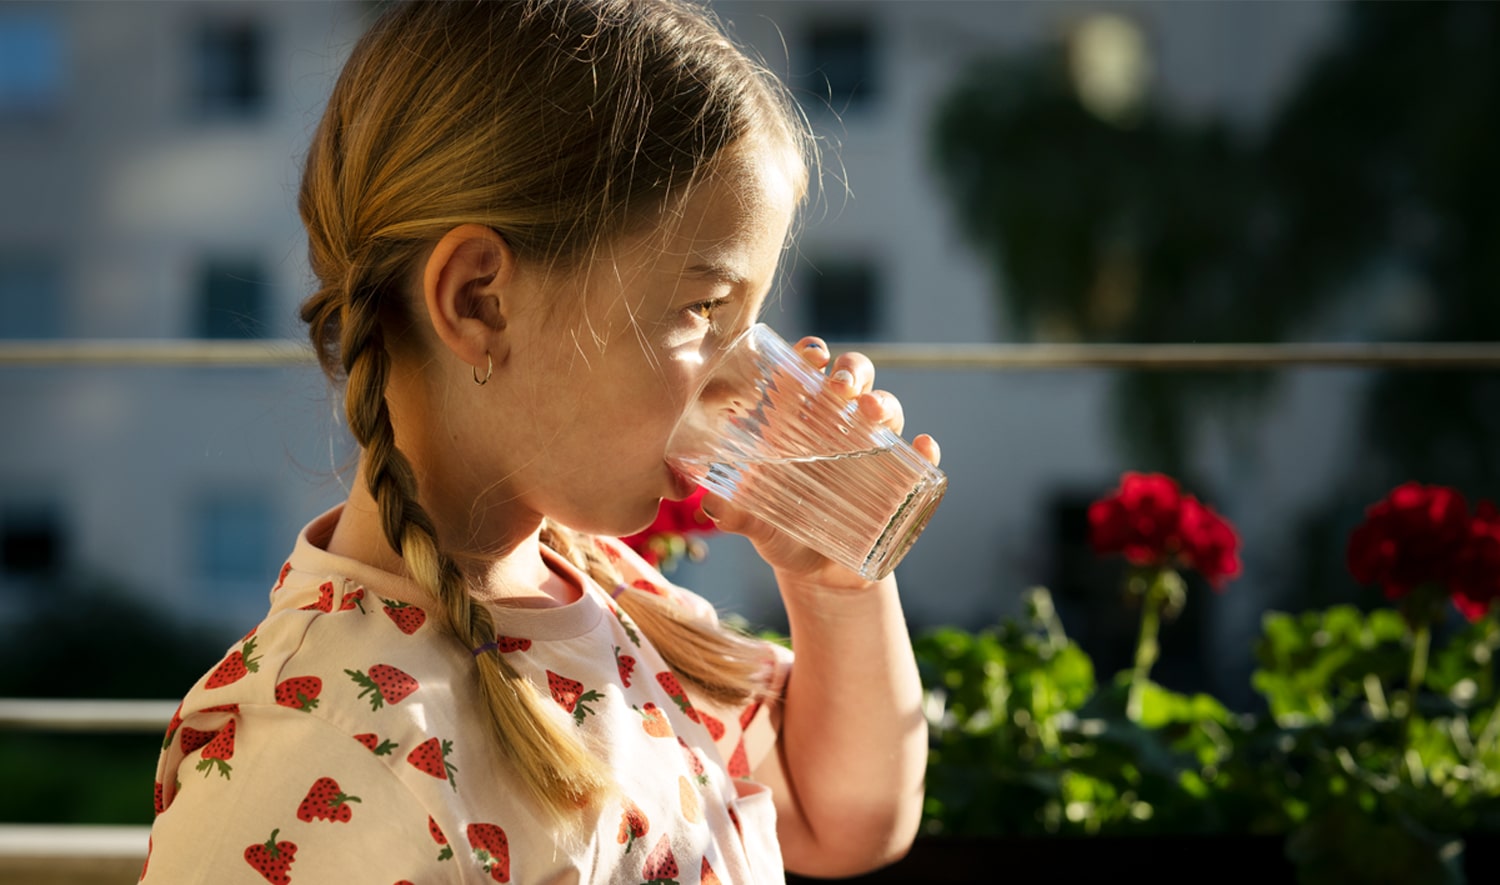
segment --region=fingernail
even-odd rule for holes
[[[841,383],[852,386],[853,385],[854,377],[851,372],[846,369],[839,369],[832,375],[832,381]]]

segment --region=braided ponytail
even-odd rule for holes
[[[389,546],[401,555],[411,577],[442,605],[448,630],[468,649],[493,641],[497,631],[485,606],[476,604],[456,563],[439,547],[434,524],[418,502],[416,483],[410,463],[396,447],[385,391],[390,362],[373,310],[351,297],[343,318],[342,349],[347,376],[346,413],[350,429],[365,452],[363,477],[378,505],[383,533]],[[577,737],[543,712],[545,702],[538,690],[500,655],[484,654],[476,657],[477,676],[494,743],[515,767],[535,806],[559,816],[598,804],[612,784],[597,754],[589,752]]]

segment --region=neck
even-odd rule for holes
[[[455,549],[450,539],[480,537],[471,526],[446,529],[441,515],[428,511],[438,529],[439,543],[446,554],[454,557],[471,581],[471,592],[476,600],[527,607],[542,607],[563,605],[577,598],[581,591],[572,581],[554,572],[543,557],[540,540],[540,519],[523,533],[511,532],[503,544],[485,549]],[[363,479],[362,460],[359,473],[327,546],[328,551],[408,579],[412,578],[402,557],[386,542],[378,505]]]

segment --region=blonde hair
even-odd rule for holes
[[[439,544],[433,521],[420,504],[413,466],[397,447],[385,395],[391,362],[383,334],[421,251],[457,225],[479,222],[503,234],[518,259],[574,267],[601,244],[657,217],[662,208],[727,149],[751,137],[779,140],[804,158],[810,155],[805,128],[780,84],[726,40],[703,9],[673,0],[500,0],[496,2],[421,2],[397,6],[383,15],[357,44],[339,78],[309,149],[299,197],[312,268],[322,285],[300,309],[326,374],[344,378],[347,423],[364,453],[364,479],[380,509],[383,534],[410,574],[441,602],[447,627],[467,649],[493,642],[497,632],[488,610],[474,602],[461,567]],[[474,658],[496,746],[515,767],[538,809],[559,819],[596,806],[614,785],[599,757],[544,707],[549,701],[498,653]],[[742,703],[760,691],[765,651],[748,637],[688,619],[671,604],[642,592],[624,592],[618,602],[683,681],[719,701]],[[621,576],[589,539],[548,521],[541,539],[609,589]]]

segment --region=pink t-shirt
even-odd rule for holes
[[[191,689],[169,727],[157,771],[155,822],[143,881],[155,883],[413,883],[759,883],[784,881],[770,792],[748,776],[775,744],[771,703],[726,710],[691,696],[632,622],[592,580],[549,551],[549,565],[585,589],[580,599],[557,608],[492,607],[499,651],[554,704],[547,711],[595,747],[615,775],[618,793],[574,835],[558,835],[520,798],[515,775],[487,743],[471,652],[442,630],[425,594],[416,584],[324,550],[341,511],[335,508],[304,528],[272,594],[270,614]],[[710,621],[714,611],[703,599],[674,586],[617,540],[599,540],[629,582],[640,581]],[[779,694],[790,666],[790,654],[766,645],[773,692]]]

